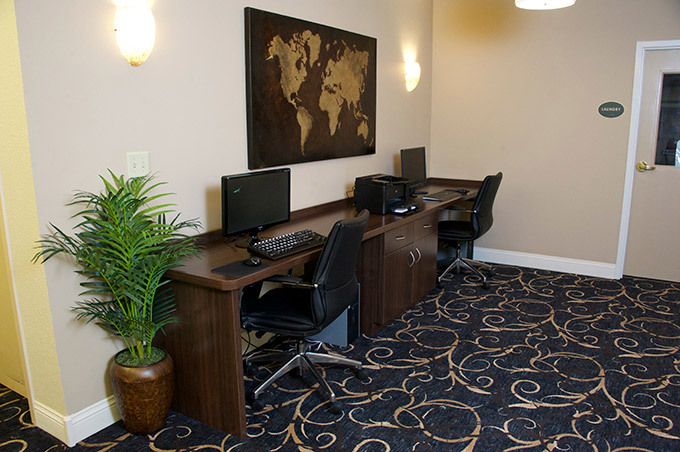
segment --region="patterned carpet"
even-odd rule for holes
[[[353,451],[357,452],[548,451],[680,451],[680,284],[631,277],[617,281],[499,265],[489,291],[480,289],[472,276],[451,276],[421,303],[374,337],[363,337],[341,353],[364,361],[370,380],[360,383],[348,370],[329,368],[324,372],[343,405],[343,415],[332,415],[318,392],[307,389],[305,381],[290,375],[264,396],[269,404],[258,414],[248,410],[248,438],[239,440],[172,411],[166,428],[151,437],[128,435],[119,423],[97,433],[69,451]],[[40,430],[29,425],[25,402],[7,403],[11,391],[2,390],[0,401],[0,452],[67,450],[55,441],[49,444],[32,439]],[[265,378],[269,371],[265,369],[256,377]],[[246,390],[256,382],[246,381]]]

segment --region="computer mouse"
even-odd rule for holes
[[[461,194],[465,194],[469,193],[469,190],[462,188],[458,188],[460,189],[456,189],[455,191]]]
[[[257,266],[261,265],[261,260],[258,258],[254,256],[251,256],[243,261],[243,264],[249,266]]]

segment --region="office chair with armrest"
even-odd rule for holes
[[[439,283],[442,277],[454,268],[459,272],[461,265],[480,277],[484,288],[488,289],[487,277],[477,267],[485,269],[492,275],[491,266],[485,263],[461,257],[461,243],[466,242],[472,242],[487,232],[493,224],[492,208],[502,177],[502,172],[495,175],[489,175],[483,181],[471,210],[466,210],[470,215],[469,221],[448,220],[438,222],[438,240],[453,245],[456,249],[456,256],[454,260],[438,278]]]
[[[368,210],[362,210],[357,217],[336,222],[330,233],[319,258],[311,282],[305,282],[293,276],[276,276],[266,280],[284,283],[283,287],[272,289],[260,296],[261,282],[245,289],[241,300],[242,325],[247,330],[272,333],[297,338],[295,352],[278,352],[246,357],[246,368],[254,362],[269,361],[287,361],[251,393],[253,408],[259,410],[264,406],[259,397],[265,389],[282,376],[295,369],[303,370],[309,369],[319,383],[320,388],[325,392],[331,404],[331,411],[337,413],[339,408],[333,391],[313,363],[337,364],[353,367],[359,379],[364,379],[361,362],[338,356],[313,352],[305,338],[318,334],[331,323],[351,305],[359,301],[359,285],[356,275],[356,267],[360,247],[369,216]]]

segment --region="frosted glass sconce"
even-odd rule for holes
[[[515,5],[520,8],[524,9],[539,10],[544,10],[557,9],[566,7],[574,5],[575,0],[515,0]]]
[[[153,48],[155,40],[155,22],[154,17],[148,5],[142,1],[127,1],[129,2],[119,3],[115,17],[115,29],[117,41],[122,54],[129,64],[133,66],[138,66],[145,62],[149,56]]]
[[[416,88],[419,82],[420,77],[421,73],[421,68],[419,63],[415,61],[407,61],[404,68],[405,74],[405,82],[407,91],[411,92]]]

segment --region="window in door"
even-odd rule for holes
[[[680,74],[663,74],[661,100],[659,114],[659,119],[655,165],[668,165],[680,168]]]

